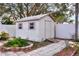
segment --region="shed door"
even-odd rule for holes
[[[46,39],[51,38],[51,22],[49,21],[45,21],[45,35]]]
[[[38,28],[38,24],[37,21],[32,21],[28,23],[28,36],[30,40],[33,40],[37,39],[38,35],[37,37],[38,32],[37,28],[38,30],[37,26]]]

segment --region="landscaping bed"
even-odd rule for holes
[[[73,44],[72,44],[75,49],[76,49],[76,54],[75,52],[74,56],[79,56],[79,41],[75,41],[77,42],[73,42]]]
[[[32,50],[34,50],[41,47],[48,45],[52,43],[54,43],[54,42],[47,40],[46,40],[42,42],[34,42],[33,45]]]
[[[79,46],[75,47],[77,48],[77,50],[75,54],[73,55],[75,56],[79,56]]]
[[[17,39],[16,37],[10,38],[9,34],[5,32],[1,32],[0,35],[0,41],[1,39],[0,46],[0,51],[3,52],[11,51],[16,52],[23,51],[24,52],[28,52],[34,50],[38,48],[43,47],[52,43],[55,43],[59,41],[55,40],[50,41],[52,40],[47,40],[40,42],[36,42],[30,41],[27,39],[23,39],[19,37]]]
[[[77,51],[74,56],[79,56],[79,52]]]
[[[76,49],[71,47],[68,47],[64,49],[56,54],[54,55],[57,56],[72,56],[76,53]]]
[[[0,51],[2,52],[6,52],[10,51],[17,52],[21,51],[25,52],[29,52],[38,48],[48,45],[52,43],[55,43],[48,40],[46,40],[42,42],[34,42],[27,40],[29,43],[29,45],[22,47],[15,47],[16,46],[18,45],[14,45],[14,47],[9,47],[5,47],[4,45],[0,47]]]
[[[13,40],[9,40],[4,43],[3,44],[0,48],[0,50],[1,52],[12,51],[14,52],[28,50],[26,49],[31,49],[31,48],[33,45],[34,44],[24,39],[20,38],[13,38]]]
[[[0,46],[0,51],[3,52],[13,51],[13,52],[26,51],[30,50],[32,48],[33,44],[32,43],[27,46],[23,47],[3,47],[5,46],[1,47]]]

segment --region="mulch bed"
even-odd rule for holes
[[[74,56],[79,56],[79,49],[78,49]]]
[[[70,47],[63,49],[63,50],[56,54],[54,55],[57,56],[72,56],[76,53],[76,49]]]
[[[52,43],[55,43],[52,41],[46,40],[42,42],[35,42],[33,43],[33,47],[29,50],[27,51],[29,52],[33,50],[37,49],[41,47],[43,47]]]

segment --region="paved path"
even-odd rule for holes
[[[15,52],[17,53],[11,52],[2,52],[4,53],[0,52],[0,56],[51,56],[62,50],[62,49],[66,47],[65,42],[63,41],[61,41],[57,43],[53,43],[43,47],[37,49],[27,53],[20,51],[22,52]]]

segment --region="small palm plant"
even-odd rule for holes
[[[5,40],[9,39],[9,34],[6,32],[0,32],[0,40]]]

